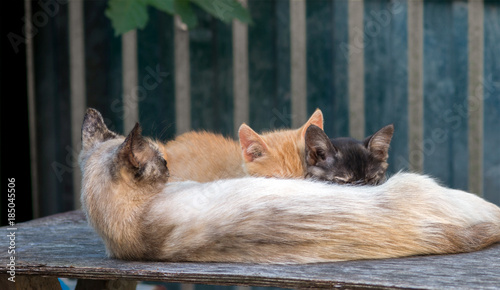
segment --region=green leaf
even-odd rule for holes
[[[190,5],[189,0],[174,0],[174,8],[175,14],[178,14],[181,18],[182,20],[187,26],[190,29],[195,27],[197,23],[197,19],[196,15],[192,9]]]
[[[109,0],[108,4],[108,8],[106,9],[105,14],[111,21],[115,32],[115,37],[129,31],[137,28],[141,28],[141,29],[145,27],[149,18],[147,11],[147,5],[146,0]]]
[[[152,6],[161,11],[166,12],[170,14],[175,14],[174,5],[174,0],[146,0],[148,4]]]
[[[195,3],[207,12],[212,15],[226,23],[230,22],[235,18],[244,23],[251,23],[251,17],[249,11],[244,7],[236,0],[190,0]]]

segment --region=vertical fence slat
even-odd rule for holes
[[[84,1],[85,49],[85,71],[87,102],[87,106],[94,108],[101,112],[105,122],[109,129],[120,133],[124,133],[123,126],[124,105],[122,95],[123,90],[122,83],[122,48],[121,39],[115,36],[111,23],[106,17],[104,12],[107,7],[107,1],[101,0],[94,1]]]
[[[364,124],[365,126],[364,83],[364,24],[363,20],[364,8],[364,0],[350,0],[348,8],[349,44],[349,72],[349,124],[350,136],[354,138],[361,139],[365,136],[365,132]]]
[[[332,137],[349,135],[349,82],[348,78],[349,74],[349,61],[347,45],[349,40],[348,18],[348,0],[337,0],[333,2],[333,45],[334,49],[333,54],[333,72],[332,79],[333,87],[333,95],[331,101],[333,107],[330,114],[325,116],[327,134]]]
[[[138,74],[139,88],[144,92],[144,96],[139,99],[139,119],[145,136],[151,136],[164,141],[171,139],[175,136],[175,103],[174,80],[174,18],[170,15],[158,10],[150,8],[149,13],[150,18],[147,26],[143,29],[138,31]]]
[[[469,190],[481,196],[483,195],[483,131],[483,84],[482,84],[484,68],[484,25],[485,21],[484,14],[484,6],[483,1],[469,1],[468,32],[469,65],[468,72],[468,92],[469,100],[468,113],[469,111],[468,125],[469,129],[468,134],[468,150],[469,169],[468,174]]]
[[[407,117],[408,107],[408,64],[407,7],[406,2],[393,2],[389,0],[380,0],[365,2],[365,106],[366,130],[365,135],[373,134],[382,127],[392,123],[395,127],[395,135],[391,142],[389,154],[390,158],[388,171],[392,173],[408,167],[408,142],[407,135],[408,121]]]
[[[333,56],[335,49],[333,41],[334,29],[341,29],[340,27],[336,28],[333,24],[334,18],[332,18],[334,1],[307,1],[306,13],[307,27],[307,98],[308,114],[312,114],[316,108],[320,108],[324,115],[325,121],[324,128],[327,135],[334,137],[332,134],[332,126],[337,120],[342,118],[342,115],[338,116],[332,114],[334,95]]]
[[[80,152],[81,146],[81,126],[85,111],[86,103],[85,72],[85,62],[83,20],[83,1],[68,1],[69,16],[70,69],[70,87],[71,109],[71,146],[73,151]],[[79,209],[80,205],[81,174],[76,158],[72,163],[73,170],[73,185],[74,207]]]
[[[423,135],[423,0],[408,1],[408,124],[408,148],[409,152],[408,156],[409,164],[410,171],[423,172],[423,160],[424,158],[422,150]]]
[[[292,127],[292,123],[291,98],[291,48],[290,5],[290,0],[277,0],[275,14],[276,19],[275,24],[275,32],[276,38],[274,43],[275,47],[275,73],[276,77],[275,84],[275,96],[273,112],[269,125],[269,128],[278,128],[283,127],[288,128]]]
[[[500,140],[500,128],[499,130],[500,119],[500,56],[498,52],[500,51],[500,7],[496,1],[485,1],[484,18],[484,79],[483,83],[484,97],[484,143],[482,148],[484,151],[484,163],[483,167],[484,177],[484,197],[500,206],[500,152],[499,148]],[[477,108],[477,113],[480,113],[480,100],[477,100],[468,107],[472,110]]]
[[[190,72],[189,33],[186,27],[182,22],[179,16],[174,16],[174,44],[175,78],[175,90],[176,134],[178,135],[188,131],[191,129],[191,113]]]
[[[306,22],[305,18],[306,10],[306,4],[305,0],[290,0],[290,31],[291,65],[291,98],[292,120],[292,127],[299,127],[307,121],[307,105],[306,101],[307,89],[307,81],[306,36]]]
[[[190,65],[191,87],[191,120],[192,128],[196,130],[203,129],[222,133],[232,135],[233,125],[232,68],[232,35],[231,26],[223,23],[213,17],[200,9],[196,9],[198,18],[198,26],[189,32],[190,40]]]
[[[68,5],[61,5],[58,13],[52,17],[48,17],[43,29],[38,29],[38,33],[34,36],[33,41],[35,60],[34,66],[35,76],[36,132],[37,154],[39,158],[38,167],[39,177],[38,181],[39,191],[44,197],[39,199],[40,205],[40,216],[44,216],[73,209],[73,192],[72,173],[75,169],[72,160],[77,157],[71,147],[71,118],[69,76],[68,15]],[[39,15],[45,13],[38,3],[32,6],[32,12]]]
[[[468,45],[468,36],[466,32],[468,28],[468,9],[466,0],[460,0],[452,3],[452,27],[449,29],[453,37],[450,47],[452,51],[452,59],[449,64],[454,87],[453,92],[450,96],[450,102],[444,110],[444,125],[449,134],[451,166],[450,170],[451,174],[451,178],[449,186],[464,190],[468,190],[468,169],[469,163],[468,152],[468,119],[464,113],[468,97],[468,60],[469,56]]]
[[[40,193],[38,183],[38,179],[39,175],[38,168],[39,157],[37,153],[37,146],[36,113],[35,84],[34,58],[33,37],[32,31],[33,31],[31,16],[32,18],[32,1],[28,0],[24,0],[26,20],[25,24],[26,38],[26,53],[27,75],[28,110],[29,114],[30,156],[31,178],[32,190],[32,198],[33,218],[37,218],[40,217]]]
[[[138,103],[139,99],[143,97],[144,92],[139,89],[138,84],[137,36],[137,30],[132,30],[122,35],[122,61],[123,67],[122,71],[123,77],[123,121],[124,133],[128,134],[139,120]]]
[[[283,39],[289,39],[289,24],[287,24],[290,10],[284,10],[287,6],[289,1],[249,1],[248,5],[253,21],[253,25],[249,26],[249,81],[250,85],[249,90],[250,102],[249,125],[256,131],[267,130],[283,126],[290,127],[291,123],[290,101],[289,88],[290,71],[285,71],[290,62],[290,47],[277,41]],[[276,15],[282,20],[277,21]]]
[[[249,83],[250,81],[249,94],[250,98],[249,125],[255,130],[270,129],[269,121],[272,117],[272,110],[275,104],[275,98],[274,94],[275,90],[275,59],[274,29],[273,20],[275,11],[274,6],[272,1],[249,1],[248,6],[252,16],[254,24],[249,27]]]
[[[444,2],[425,2],[424,7],[424,127],[423,153],[424,157],[424,171],[436,177],[448,186],[458,187],[466,189],[467,158],[460,158],[467,154],[467,121],[454,111],[454,106],[462,105],[466,99],[467,67],[467,33],[453,33],[455,24],[460,26],[463,22],[467,23],[467,12],[457,14],[452,5]],[[462,168],[463,177],[455,179],[453,173],[456,161]],[[463,44],[457,47],[458,42]]]
[[[236,137],[239,128],[242,123],[249,123],[249,88],[248,53],[248,25],[237,20],[234,20],[232,24],[233,56],[233,92],[234,100],[233,123],[233,132]],[[247,0],[240,1],[243,6],[247,7]]]

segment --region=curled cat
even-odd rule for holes
[[[470,193],[441,186],[429,177],[407,173],[398,173],[379,186],[345,186],[308,180],[247,177],[205,183],[191,182],[169,182],[168,166],[157,144],[141,136],[141,129],[138,123],[126,138],[107,129],[100,114],[89,108],[84,119],[82,129],[82,148],[79,158],[82,175],[82,207],[90,224],[102,238],[109,256],[130,260],[267,263],[308,263],[366,259],[389,258],[429,254],[445,254],[475,251],[500,241],[500,208]]]
[[[259,134],[253,130],[246,124],[242,124],[239,129],[239,142],[221,135],[208,132],[187,132],[164,144],[158,143],[165,158],[168,162],[171,174],[171,180],[177,181],[190,180],[202,182],[206,182],[215,180],[248,176],[257,176],[287,178],[304,178],[305,173],[304,152],[304,138],[306,129],[311,125],[323,128],[323,114],[318,108],[303,126],[297,129],[288,129],[276,130]]]
[[[306,177],[341,184],[372,185],[377,185],[384,182],[388,165],[387,161],[388,157],[388,151],[395,127],[391,124],[384,127],[372,135],[366,138],[362,141],[347,137],[334,138],[330,139],[323,130],[313,125],[306,130],[305,139]]]

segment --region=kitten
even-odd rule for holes
[[[313,125],[306,130],[305,139],[305,149],[307,169],[306,177],[342,184],[371,185],[377,185],[385,182],[385,176],[388,165],[387,163],[389,146],[394,132],[394,127],[392,124],[384,127],[372,135],[366,138],[362,141],[347,137],[333,138],[330,140],[323,130]]]
[[[188,182],[168,182],[168,167],[157,144],[141,136],[141,130],[138,123],[126,138],[108,130],[97,110],[88,109],[82,128],[82,148],[79,158],[82,175],[82,207],[90,224],[103,239],[109,256],[129,260],[270,263],[309,263],[364,259],[389,258],[428,254],[444,254],[474,251],[500,241],[500,208],[472,194],[442,187],[428,177],[409,173],[398,173],[380,186],[352,187],[306,180],[246,177],[206,183]]]
[[[164,144],[158,143],[165,158],[168,162],[171,174],[171,180],[177,181],[190,180],[201,182],[207,182],[222,179],[243,177],[247,175],[286,178],[304,178],[305,173],[304,152],[304,138],[306,130],[311,124],[323,128],[323,114],[318,108],[300,129],[277,130],[261,134],[257,133],[246,124],[242,124],[239,129],[239,142],[225,137],[221,135],[207,132],[187,132]]]

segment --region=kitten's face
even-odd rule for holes
[[[313,125],[320,130],[323,126],[323,114],[318,108],[301,128],[293,130],[277,130],[260,135],[245,124],[241,125],[239,132],[239,137],[245,169],[248,174],[252,176],[257,176],[283,178],[304,178],[305,173],[304,152],[304,141],[306,130],[309,126]]]
[[[341,138],[329,139],[324,131],[314,126],[308,128],[305,139],[306,143],[306,162],[307,170],[306,177],[341,184],[370,185],[376,185],[385,182],[385,175],[388,165],[387,161],[390,142],[393,134],[393,125],[388,125],[363,141],[359,141],[352,138]]]

